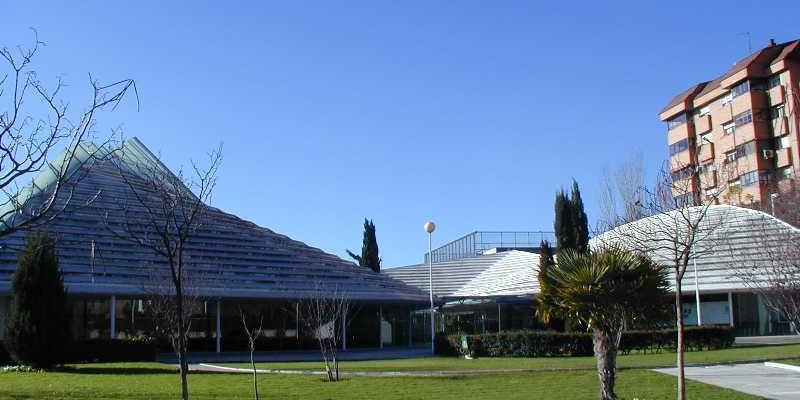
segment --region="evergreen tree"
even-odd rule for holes
[[[379,250],[376,237],[375,226],[372,220],[364,219],[364,229],[361,256],[357,255],[346,249],[348,255],[358,262],[360,266],[369,268],[376,272],[380,272],[381,262],[379,255]]]
[[[573,180],[572,192],[570,201],[572,210],[572,222],[574,231],[575,249],[580,252],[586,252],[589,248],[589,241],[588,218],[584,210],[584,206],[577,181]]]
[[[66,294],[61,273],[58,267],[54,241],[46,232],[31,233],[27,239],[25,248],[19,259],[12,283],[12,306],[7,322],[5,336],[5,344],[11,356],[16,362],[36,368],[46,368],[63,362],[63,351],[69,338],[69,322],[66,305]]]
[[[554,231],[556,238],[556,247],[558,250],[567,248],[574,249],[576,244],[575,231],[573,224],[573,210],[570,200],[564,191],[560,190],[556,195],[555,202],[555,212]]]

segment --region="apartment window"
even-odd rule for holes
[[[681,207],[689,206],[694,204],[693,193],[689,192],[691,193],[687,193],[677,196],[673,197],[674,200],[676,204],[676,206]]]
[[[785,116],[785,108],[783,104],[770,108],[770,114],[772,119],[776,119]]]
[[[683,139],[669,146],[670,156],[677,154],[686,150],[689,148],[689,140],[687,139]]]
[[[671,173],[671,178],[673,182],[674,182],[689,178],[692,174],[693,172],[693,168],[692,166],[688,166],[676,171]]]
[[[707,105],[699,109],[699,116],[704,116],[710,114],[711,110],[710,109],[710,105]]]
[[[735,130],[735,123],[732,121],[722,125],[722,127],[724,134],[729,135],[727,134],[732,134]]]
[[[781,168],[776,171],[776,175],[778,180],[788,179],[792,177],[792,167],[791,166],[787,167]]]
[[[732,99],[742,95],[750,91],[750,82],[746,80],[731,89],[731,95]]]
[[[782,84],[782,81],[781,74],[777,74],[769,77],[767,81],[767,89],[770,89],[778,86]]]
[[[712,161],[701,166],[701,171],[704,173],[709,173],[715,171],[716,169],[715,163]]]
[[[721,105],[724,106],[730,103],[733,99],[732,94],[728,93],[728,94],[722,97],[721,100]]]
[[[698,148],[699,147],[705,144],[708,144],[713,143],[712,137],[710,133],[706,133],[699,136],[699,141],[698,139],[696,144]]]
[[[739,179],[740,183],[740,185],[744,187],[753,185],[754,184],[758,182],[759,178],[758,171],[752,171],[747,173],[740,175]]]
[[[788,148],[790,145],[789,136],[782,136],[784,137],[777,138],[775,141],[775,149],[781,149]]]
[[[677,116],[667,121],[668,127],[669,131],[670,130],[687,122],[687,117],[685,113],[682,113]]]
[[[737,188],[741,187],[741,183],[739,179],[735,179],[737,180],[731,181],[729,183],[729,187],[732,188]]]
[[[748,110],[746,111],[741,113],[735,116],[733,121],[734,127],[737,126],[742,126],[751,123],[753,120],[752,110]]]
[[[710,199],[716,197],[718,193],[718,189],[716,188],[709,188],[705,190],[705,194],[706,198]]]
[[[732,151],[725,153],[725,163],[733,163],[736,159],[755,153],[757,149],[756,141],[751,141],[744,144],[738,146]]]

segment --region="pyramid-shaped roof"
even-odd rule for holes
[[[384,274],[377,273],[213,207],[203,204],[204,213],[202,222],[189,240],[186,251],[186,269],[194,276],[199,295],[226,298],[258,298],[278,300],[301,299],[327,293],[343,293],[354,301],[370,301],[388,303],[424,303],[429,299],[426,293]],[[59,201],[64,202],[68,195],[72,196],[64,212],[47,222],[43,228],[56,237],[59,262],[68,292],[75,294],[100,294],[139,295],[146,293],[154,275],[167,269],[169,264],[152,250],[120,237],[118,228],[130,223],[130,218],[136,218],[136,209],[129,209],[134,192],[130,187],[147,188],[144,171],[158,170],[166,174],[172,174],[138,139],[134,138],[124,142],[121,150],[102,153],[102,157],[67,157],[81,162],[71,169],[73,184]],[[24,246],[25,232],[17,232],[0,239],[0,293],[8,292],[18,253]],[[46,176],[36,179],[36,185],[25,189],[25,202],[35,202],[47,193],[54,179]],[[86,149],[97,149],[88,143]],[[182,186],[173,190],[189,190]]]
[[[434,263],[432,267],[433,290],[435,295],[445,300],[471,299],[505,297],[518,297],[531,298],[540,292],[537,277],[539,256],[530,252],[512,250]],[[425,291],[429,290],[429,264],[413,265],[386,269],[384,273]]]

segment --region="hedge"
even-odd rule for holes
[[[150,339],[105,339],[101,340],[95,339],[93,340],[81,340],[71,342],[67,350],[66,358],[67,362],[111,362],[156,361],[157,351],[154,341]]]
[[[592,337],[590,333],[578,332],[561,333],[550,331],[508,331],[490,334],[437,336],[436,346],[437,354],[446,355],[468,355],[474,357],[542,357],[589,356],[593,354]],[[675,351],[677,336],[677,329],[653,330],[629,331],[624,332],[620,344],[620,352],[624,355],[633,351],[645,353],[667,350]],[[731,347],[735,338],[734,328],[710,326],[708,327],[690,327],[685,329],[685,350],[690,351],[721,349]],[[463,349],[462,340],[466,341],[467,349]]]

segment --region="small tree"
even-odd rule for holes
[[[63,362],[64,350],[69,339],[69,322],[66,306],[66,294],[61,273],[58,266],[54,240],[45,232],[31,233],[27,239],[25,248],[20,256],[12,284],[12,308],[7,322],[5,338],[7,348],[13,360],[21,364],[29,365],[35,368],[47,368]]]
[[[600,386],[600,399],[605,400],[617,399],[614,391],[616,368],[616,357],[623,329],[627,321],[646,317],[654,313],[661,313],[663,301],[667,298],[667,271],[646,257],[614,248],[604,250],[581,252],[570,250],[559,251],[559,257],[556,265],[547,269],[545,278],[541,280],[541,304],[536,313],[545,323],[554,317],[563,317],[568,315],[588,327],[592,334]]]
[[[558,250],[567,249],[572,249],[585,252],[588,248],[589,238],[588,220],[580,193],[579,187],[577,182],[573,180],[573,184],[570,197],[562,189],[556,194],[555,205],[555,213],[554,230],[556,237]]]
[[[330,382],[339,381],[339,361],[337,355],[338,349],[344,339],[344,332],[343,327],[346,323],[350,305],[349,297],[337,288],[329,291],[318,285],[315,295],[303,301],[300,309],[303,322],[308,332],[313,335],[318,344],[325,367],[325,371]]]
[[[575,248],[579,251],[584,252],[588,250],[589,246],[589,240],[588,217],[584,210],[584,206],[577,181],[573,180],[572,191],[570,201],[573,227],[575,242]]]
[[[240,308],[240,316],[244,331],[248,340],[248,346],[250,357],[250,361],[252,372],[254,396],[255,400],[259,400],[259,396],[257,375],[257,371],[254,358],[255,346],[258,338],[263,335],[263,318],[259,314],[258,325],[259,326],[251,328],[248,324],[247,315],[245,311]]]
[[[348,255],[358,262],[360,266],[369,268],[376,272],[380,272],[381,264],[381,260],[379,256],[379,250],[376,237],[374,222],[365,218],[364,223],[363,241],[361,255],[357,255],[347,249]]]

